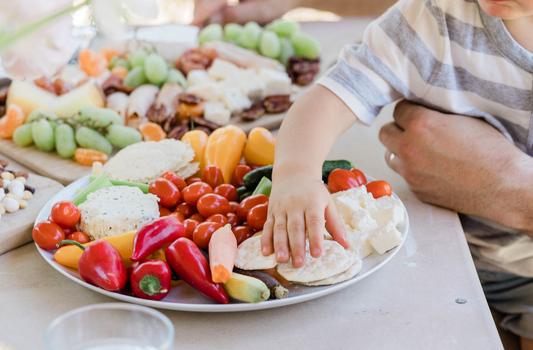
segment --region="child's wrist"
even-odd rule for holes
[[[317,166],[309,163],[309,162],[302,163],[297,162],[287,163],[281,164],[275,163],[273,171],[273,179],[279,178],[295,176],[308,176],[315,177],[321,180],[322,173],[322,169],[321,165]]]

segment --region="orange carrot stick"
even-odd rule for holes
[[[226,283],[231,277],[237,253],[237,240],[231,229],[231,225],[227,225],[214,232],[209,243],[209,257],[213,283]]]

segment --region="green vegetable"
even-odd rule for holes
[[[149,193],[149,185],[140,183],[125,181],[116,180],[112,179],[108,179],[111,184],[115,186],[121,186],[138,187],[142,192],[146,194]],[[92,176],[90,177],[90,181],[91,183],[100,177]]]
[[[266,177],[263,177],[256,188],[253,192],[253,195],[259,194],[263,194],[269,197],[271,192],[272,187],[272,183],[271,180]]]
[[[178,70],[174,68],[169,68],[166,83],[179,84],[181,85],[183,89],[187,89],[187,81],[183,74]]]
[[[344,169],[349,170],[353,169],[354,167],[352,163],[346,160],[329,160],[331,161],[326,161],[323,163],[322,170],[322,179],[326,184],[329,174],[334,170],[340,168]]]
[[[217,23],[212,23],[207,26],[201,30],[198,36],[199,45],[201,46],[202,44],[213,41],[220,41],[224,38],[224,33],[223,29],[221,25]]]
[[[264,176],[270,180],[272,179],[272,172],[273,166],[266,166],[254,170],[246,174],[243,178],[244,186],[250,191],[254,191]]]
[[[224,30],[225,37],[230,40],[236,42],[242,33],[243,29],[244,28],[240,25],[235,23],[229,23],[225,25]]]
[[[300,32],[296,31],[291,36],[291,40],[293,44],[296,55],[303,57],[312,58],[316,58],[319,54],[321,49],[320,45],[316,39],[305,33]]]
[[[72,201],[77,207],[82,203],[86,201],[88,194],[92,193],[98,190],[105,188],[112,187],[113,185],[108,179],[106,174],[103,174],[97,178],[93,181],[82,191],[78,194],[76,196]]]
[[[237,188],[237,192],[239,197],[244,194],[250,191],[244,186],[241,187]]]
[[[246,198],[254,194],[253,193],[252,191],[248,191],[250,192],[246,192],[239,196],[239,202],[243,201]]]

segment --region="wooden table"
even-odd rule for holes
[[[337,141],[329,155],[330,159],[349,159],[361,169],[374,177],[387,180],[405,204],[410,217],[411,232],[399,253],[384,267],[364,280],[337,293],[304,303],[282,308],[242,313],[210,314],[163,311],[173,322],[176,330],[175,349],[371,349],[469,349],[503,349],[480,286],[462,229],[456,213],[420,202],[409,190],[404,180],[388,168],[383,158],[385,150],[377,138],[379,127],[392,119],[392,107],[388,106],[372,127],[354,126]],[[21,349],[44,349],[43,335],[45,329],[54,318],[71,309],[95,303],[112,302],[116,301],[93,292],[65,278],[44,262],[33,245],[29,244],[0,256],[0,339]],[[324,50],[340,49],[332,44],[337,40],[334,33],[354,33],[355,41],[368,21],[351,19],[336,23],[303,24],[304,30],[316,35],[323,43]],[[456,299],[467,299],[465,304],[456,303]]]

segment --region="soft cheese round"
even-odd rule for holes
[[[144,194],[138,187],[118,186],[114,186],[95,191],[87,196],[87,200],[78,207],[81,214],[81,220],[78,227],[80,231],[84,232],[93,240],[99,239],[107,236],[118,235],[130,231],[139,229],[147,223],[159,217],[158,199],[157,196],[150,194]]]

